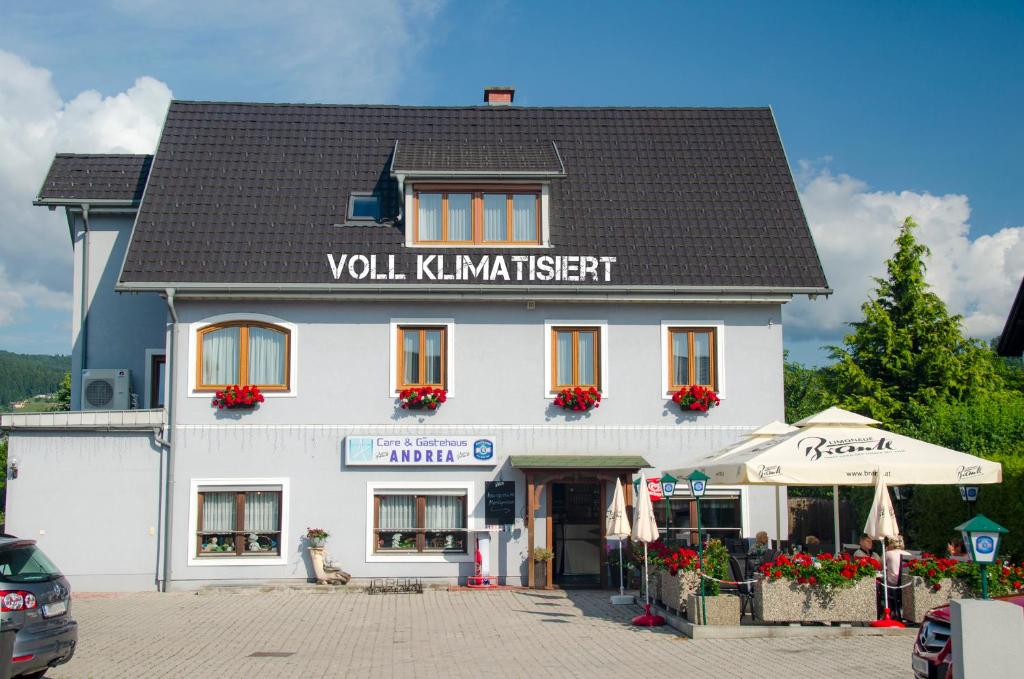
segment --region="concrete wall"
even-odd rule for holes
[[[126,591],[155,589],[157,542],[160,454],[150,433],[60,433],[13,431],[10,435],[8,461],[18,460],[18,477],[7,481],[6,529],[11,534],[35,540],[71,581],[72,588],[79,591]]]
[[[172,587],[186,588],[210,581],[229,583],[253,579],[307,578],[308,568],[300,538],[307,526],[325,527],[331,534],[327,549],[337,562],[356,577],[418,577],[450,580],[473,572],[469,561],[429,562],[417,557],[383,563],[367,560],[368,483],[470,483],[471,512],[483,496],[484,482],[502,477],[517,482],[517,526],[491,541],[493,570],[513,583],[522,575],[526,551],[524,478],[507,464],[508,454],[640,454],[656,467],[647,474],[657,474],[736,441],[755,428],[783,416],[780,308],[776,305],[552,306],[494,305],[220,304],[181,302],[179,309],[176,413],[172,545]],[[297,369],[293,396],[271,397],[254,412],[219,411],[211,407],[209,395],[188,393],[195,323],[258,315],[294,324]],[[212,478],[287,479],[286,563],[270,565],[237,562],[190,564],[194,480]],[[397,318],[454,320],[454,395],[434,414],[399,411],[389,383],[390,321]],[[597,411],[574,417],[555,409],[545,397],[544,320],[604,321],[608,323],[609,396]],[[662,391],[662,322],[685,319],[695,324],[723,321],[725,394],[722,405],[705,415],[682,415]],[[490,434],[496,441],[496,467],[450,469],[345,467],[342,454],[346,435]],[[745,490],[744,519],[747,536],[763,529],[775,534],[773,489]],[[543,545],[547,498],[538,515],[537,543]],[[498,386],[503,390],[500,404],[480,395]]]
[[[130,236],[135,213],[104,213],[95,211],[91,213],[88,233],[83,227],[81,215],[75,216],[74,273],[72,321],[72,410],[81,408],[81,376],[78,369],[85,351],[87,369],[102,368],[129,368],[132,374],[132,391],[139,396],[138,407],[145,407],[146,349],[163,349],[165,342],[166,305],[157,294],[116,293],[114,289]],[[84,257],[88,240],[87,311],[83,334],[81,318]]]

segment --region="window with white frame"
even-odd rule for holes
[[[421,387],[443,388],[449,396],[453,396],[454,330],[454,319],[404,318],[390,320],[389,327],[390,338],[388,394],[393,396],[408,388]]]
[[[373,497],[373,551],[377,554],[466,554],[468,545],[467,516],[467,497],[465,491],[454,490],[420,491],[396,489],[376,490]]]
[[[290,364],[291,334],[290,329],[273,324],[253,321],[231,321],[204,326],[197,331],[196,372],[196,389],[201,390],[213,390],[236,384],[242,385],[255,384],[265,391],[287,391],[290,387]]]
[[[197,489],[196,504],[196,558],[211,559],[230,557],[264,557],[281,555],[282,514],[283,487],[276,485],[247,485],[243,486],[201,485]]]
[[[669,352],[668,363],[669,389],[674,392],[683,386],[699,385],[717,389],[716,375],[717,371],[716,330],[711,328],[670,327],[668,341]]]
[[[586,389],[594,387],[607,397],[609,389],[608,361],[608,333],[607,322],[603,320],[589,321],[569,321],[549,320],[544,323],[545,369],[545,394],[550,397],[564,389],[578,387]]]

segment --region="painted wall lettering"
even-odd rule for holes
[[[544,281],[567,282],[612,282],[612,265],[616,263],[616,257],[573,255],[514,255],[509,257],[494,254],[471,255],[418,254],[416,258],[415,281],[508,281],[525,282]],[[407,272],[397,271],[395,255],[329,254],[325,255],[334,280],[407,280]]]

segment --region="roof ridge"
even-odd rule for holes
[[[463,105],[412,105],[390,104],[339,103],[269,102],[211,100],[191,100],[173,99],[170,105],[224,105],[244,107],[275,107],[320,108],[406,109],[419,110],[470,110],[503,111],[530,110],[568,110],[585,111],[589,110],[612,111],[618,110],[627,111],[770,111],[771,105],[733,106],[545,106],[511,106],[497,107],[485,104]]]

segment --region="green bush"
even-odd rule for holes
[[[914,546],[944,556],[946,547],[950,540],[960,536],[954,529],[969,518],[968,508],[962,500],[957,486],[916,486],[912,497],[908,504],[907,534]],[[976,507],[977,511],[1008,529],[1009,533],[1004,536],[1000,556],[1018,562],[1024,559],[1024,457],[1008,454],[985,456],[992,460],[999,462],[1003,465],[1003,483],[980,486],[979,500]]]

